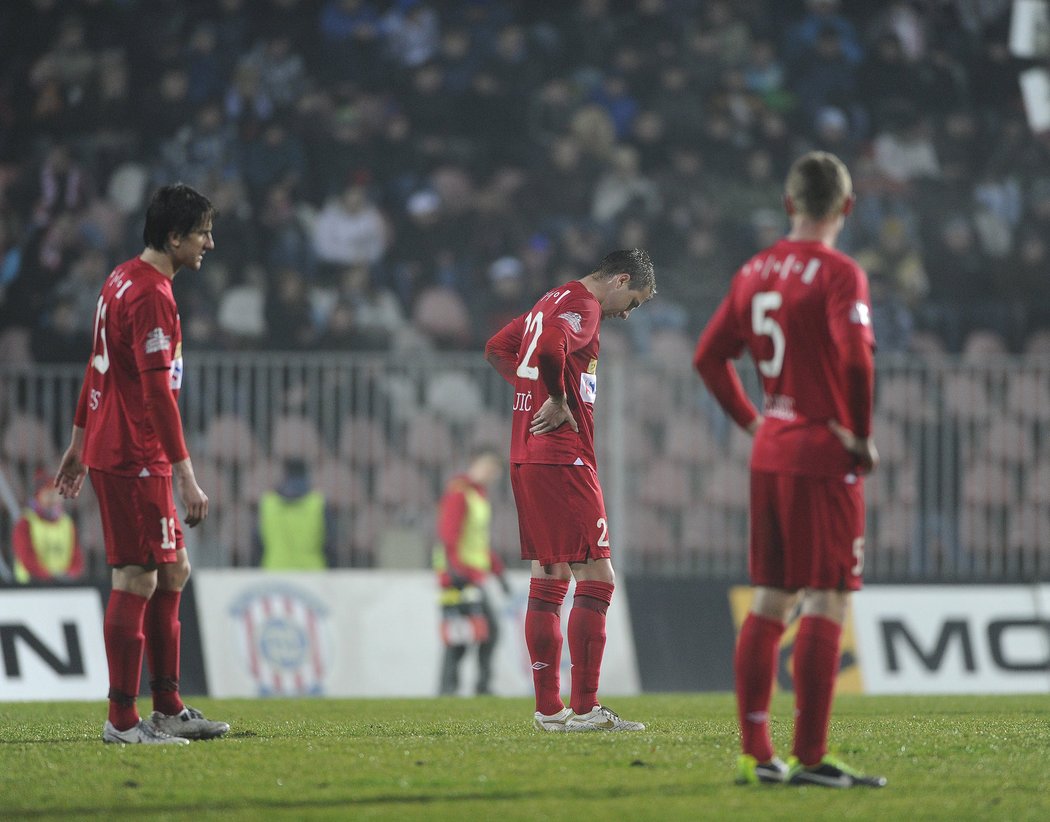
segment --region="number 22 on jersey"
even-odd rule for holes
[[[523,336],[531,335],[524,355],[516,371],[516,375],[521,378],[536,381],[539,376],[538,366],[528,364],[532,359],[537,346],[539,337],[543,329],[543,311],[527,314],[525,321],[525,328]]]

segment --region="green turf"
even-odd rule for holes
[[[0,818],[267,819],[577,820],[793,819],[798,820],[1050,820],[1050,788],[1046,760],[1050,739],[1046,697],[838,697],[831,735],[833,751],[858,768],[889,777],[888,788],[844,791],[777,786],[739,787],[732,784],[737,748],[732,696],[673,694],[609,700],[623,716],[648,722],[646,732],[630,734],[543,734],[531,729],[531,700],[502,698],[411,700],[193,700],[207,715],[228,720],[234,728],[226,739],[178,748],[103,745],[100,740],[104,703],[0,703]],[[775,700],[774,738],[782,753],[789,752],[790,702],[782,695]]]

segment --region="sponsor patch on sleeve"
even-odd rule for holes
[[[145,354],[152,354],[164,350],[169,350],[171,347],[171,338],[159,327],[154,329],[147,335],[145,343]]]
[[[580,314],[575,312],[567,311],[559,315],[558,318],[564,320],[568,323],[575,333],[580,333],[582,326],[582,319]]]

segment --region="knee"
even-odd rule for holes
[[[182,559],[169,565],[161,566],[160,573],[160,587],[166,590],[172,590],[181,591],[185,586],[190,576],[191,570],[191,566],[187,559],[183,558]]]

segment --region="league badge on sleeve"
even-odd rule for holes
[[[581,373],[580,378],[580,396],[582,401],[587,403],[594,404],[596,397],[596,374],[592,373]]]

